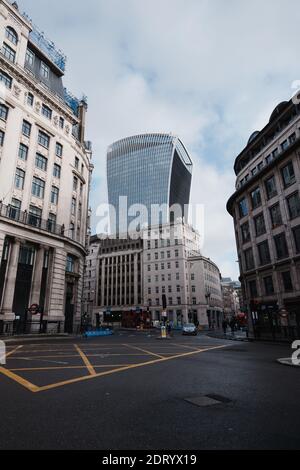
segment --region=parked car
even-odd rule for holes
[[[188,323],[184,325],[182,329],[182,334],[185,335],[192,335],[196,336],[198,333],[197,327],[192,323]]]

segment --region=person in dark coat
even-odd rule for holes
[[[222,326],[224,334],[228,333],[227,332],[227,330],[228,324],[226,319],[224,319],[222,323]]]

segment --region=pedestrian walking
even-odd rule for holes
[[[224,319],[222,323],[222,327],[223,329],[224,335],[226,335],[227,331],[228,324],[226,319]]]
[[[236,320],[235,317],[232,317],[230,322],[230,326],[232,335],[234,335],[235,331],[236,324]]]

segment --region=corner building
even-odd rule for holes
[[[267,125],[260,131],[252,134],[245,148],[236,159],[234,167],[237,178],[235,192],[228,201],[227,208],[234,221],[243,293],[248,312],[250,336],[260,339],[284,339],[288,340],[299,337],[300,333],[300,162],[300,106],[290,101],[280,103],[273,112]]]
[[[7,332],[15,318],[28,323],[32,318],[25,313],[30,305],[37,303],[49,328],[54,327],[56,322],[60,322],[61,331],[71,332],[80,323],[84,262],[89,221],[89,191],[92,168],[91,159],[91,143],[85,141],[85,117],[87,108],[86,99],[78,100],[63,87],[66,58],[39,30],[25,14],[21,14],[16,3],[0,0],[0,7],[0,233],[0,332]],[[40,319],[38,314],[33,320]]]

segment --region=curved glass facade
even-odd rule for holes
[[[178,203],[184,210],[184,205],[189,203],[192,172],[192,162],[182,142],[176,137],[169,134],[144,134],[123,139],[113,144],[108,148],[107,159],[107,173],[109,204],[115,208],[117,217],[117,225],[110,227],[112,231],[121,232],[126,231],[129,224],[137,216],[128,216],[126,211],[120,205],[120,197],[127,197],[127,203],[128,209],[136,204],[142,204],[147,210],[147,214],[141,215],[141,225],[151,225],[151,206],[164,204],[166,208],[160,215],[159,223],[169,223],[169,207]]]

